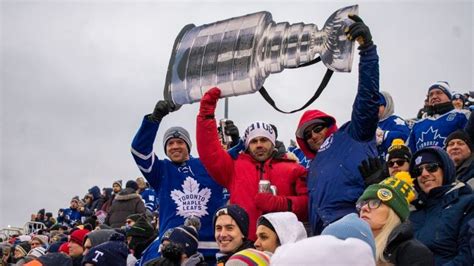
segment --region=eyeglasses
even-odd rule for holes
[[[395,160],[387,162],[388,167],[392,168],[395,164],[400,167],[404,165],[407,161],[402,159],[398,159],[400,160]]]
[[[358,212],[360,212],[363,206],[368,205],[369,209],[375,209],[379,208],[381,204],[381,200],[379,199],[368,199],[370,200],[365,200],[357,202],[356,204],[356,208]]]
[[[437,163],[427,163],[429,164],[424,164],[414,168],[412,172],[414,177],[417,177],[421,175],[423,171],[423,169],[427,170],[429,173],[433,173],[437,171],[440,167],[441,166]]]
[[[319,133],[326,128],[326,125],[324,124],[320,124],[316,125],[310,129],[305,131],[303,135],[305,136],[303,136],[305,140],[310,138],[312,137],[312,133],[318,134]]]

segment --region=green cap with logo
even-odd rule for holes
[[[408,172],[400,172],[394,175],[396,176],[386,178],[381,183],[370,185],[366,189],[358,201],[373,199],[379,199],[383,203],[392,208],[402,221],[405,221],[408,217],[410,212],[409,209],[409,203],[415,199],[416,197],[415,191],[413,185],[413,181]]]

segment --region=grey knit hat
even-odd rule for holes
[[[163,139],[163,144],[166,155],[166,146],[168,141],[173,138],[179,138],[183,140],[186,144],[188,149],[188,153],[190,153],[192,145],[191,139],[189,134],[187,130],[181,127],[170,127],[165,133]]]

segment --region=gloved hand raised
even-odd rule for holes
[[[380,182],[386,178],[388,177],[388,173],[386,173],[385,168],[385,162],[381,159],[377,157],[369,157],[369,158],[361,162],[361,163],[358,167],[359,171],[364,179],[364,184],[365,182],[366,187],[372,184],[375,184]]]
[[[204,116],[207,118],[214,118],[215,108],[216,110],[217,100],[219,99],[221,92],[219,88],[215,87],[206,92],[202,98],[201,97],[199,115]]]
[[[152,121],[157,122],[161,121],[163,117],[164,117],[170,113],[168,112],[171,112],[175,110],[175,106],[174,103],[165,100],[161,100],[156,103],[153,113],[148,117],[152,120]]]
[[[272,193],[257,193],[255,197],[255,201],[257,208],[261,210],[263,213],[276,212],[290,211],[291,205],[290,206],[289,201],[286,197],[273,195]]]
[[[368,27],[362,20],[359,16],[351,14],[348,17],[355,22],[349,26],[349,27],[345,29],[346,34],[349,40],[353,41],[356,40],[359,44],[359,50],[362,50],[372,45],[373,44],[372,37],[372,36]]]
[[[239,131],[237,127],[233,122],[232,120],[227,120],[225,123],[225,134],[231,137],[232,141],[231,145],[230,146],[232,147],[237,144],[240,138],[239,135]]]

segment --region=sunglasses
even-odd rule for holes
[[[356,208],[358,212],[360,212],[363,206],[368,205],[368,208],[372,210],[372,209],[376,209],[380,207],[381,203],[382,203],[380,199],[368,199],[370,200],[365,200],[357,202],[356,204]]]
[[[312,133],[318,134],[319,133],[326,128],[326,125],[322,124],[318,124],[320,125],[317,125],[308,130],[305,131],[303,135],[305,140],[310,138],[312,137]]]
[[[427,170],[429,173],[433,173],[437,171],[440,167],[441,166],[437,163],[427,163],[429,164],[424,164],[414,168],[412,172],[414,177],[417,177],[421,175],[423,171],[423,169]]]
[[[406,161],[407,162],[408,161],[401,159],[399,160],[395,160],[387,162],[388,167],[390,167],[390,168],[394,166],[395,164],[400,167],[404,165]]]

